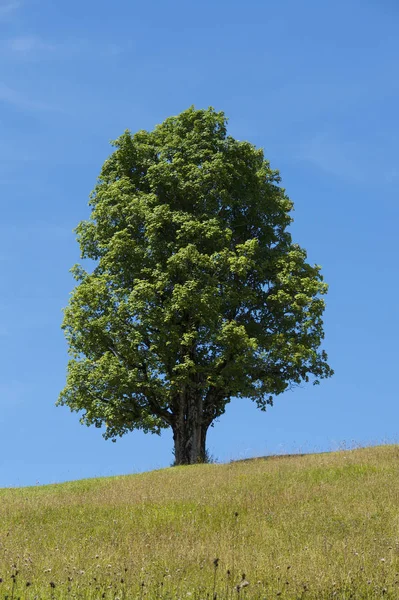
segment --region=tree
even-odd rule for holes
[[[152,131],[126,132],[112,144],[116,150],[105,162],[89,203],[92,208],[90,219],[79,224],[76,230],[82,257],[96,261],[92,273],[75,264],[72,271],[77,283],[65,312],[63,325],[72,357],[68,365],[67,383],[57,403],[82,412],[81,423],[105,428],[104,438],[115,438],[135,429],[158,434],[164,427],[173,429],[175,464],[190,464],[206,460],[206,437],[209,427],[221,416],[232,397],[250,397],[262,411],[273,402],[273,397],[310,378],[316,382],[332,375],[325,351],[319,349],[323,338],[323,296],[327,290],[318,266],[307,264],[305,250],[293,243],[288,230],[293,204],[280,186],[279,171],[272,170],[261,149],[227,135],[225,113],[191,108],[167,120]]]

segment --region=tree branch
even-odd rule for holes
[[[159,404],[154,393],[150,390],[150,382],[148,374],[147,367],[145,363],[134,365],[121,354],[117,350],[113,344],[108,344],[108,348],[116,358],[130,368],[136,368],[141,371],[147,384],[147,390],[146,397],[150,406],[156,415],[162,418],[168,425],[172,426],[174,419],[174,415],[166,409],[163,409]]]

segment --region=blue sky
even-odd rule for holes
[[[280,168],[284,186],[295,205],[293,237],[308,250],[309,260],[321,265],[330,288],[325,316],[326,346],[335,376],[318,387],[307,386],[282,395],[265,415],[247,400],[233,401],[209,435],[209,451],[221,461],[279,452],[330,450],[353,441],[364,444],[398,440],[397,374],[399,322],[397,300],[399,293],[397,240],[398,202],[399,9],[395,0],[337,0],[333,2],[285,0],[205,0],[99,1],[0,0],[0,269],[0,486],[26,485],[133,472],[168,466],[171,462],[172,435],[146,436],[136,431],[114,444],[104,441],[99,431],[80,426],[77,415],[54,405],[66,378],[67,348],[60,326],[63,308],[74,283],[68,269],[79,260],[79,251],[72,229],[89,214],[87,200],[103,162],[112,150],[108,144],[125,130],[152,129],[154,125],[194,104],[224,110],[229,118],[229,133],[263,147],[274,168]]]

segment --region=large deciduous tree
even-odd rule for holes
[[[206,433],[215,420],[222,415],[232,397],[250,397],[262,411],[278,395],[294,385],[311,379],[315,382],[332,374],[325,351],[319,349],[323,338],[323,296],[327,290],[318,266],[308,264],[305,250],[293,243],[288,230],[293,205],[280,185],[279,171],[272,170],[261,149],[227,135],[225,113],[191,108],[167,120],[152,131],[126,132],[112,144],[116,149],[106,161],[90,200],[91,216],[76,228],[82,256],[96,262],[90,273],[77,264],[72,270],[77,283],[65,312],[63,325],[71,353],[65,389],[61,393],[57,404],[68,405],[72,411],[82,411],[81,422],[105,428],[105,438],[115,438],[135,429],[158,434],[165,427],[173,430],[175,464],[190,464],[206,460]]]

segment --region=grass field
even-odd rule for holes
[[[0,490],[0,598],[16,599],[79,598],[184,598],[188,600],[220,598],[342,599],[399,598],[399,446],[381,446],[326,454],[257,459],[224,464],[178,467],[137,475],[87,480],[40,487]]]

